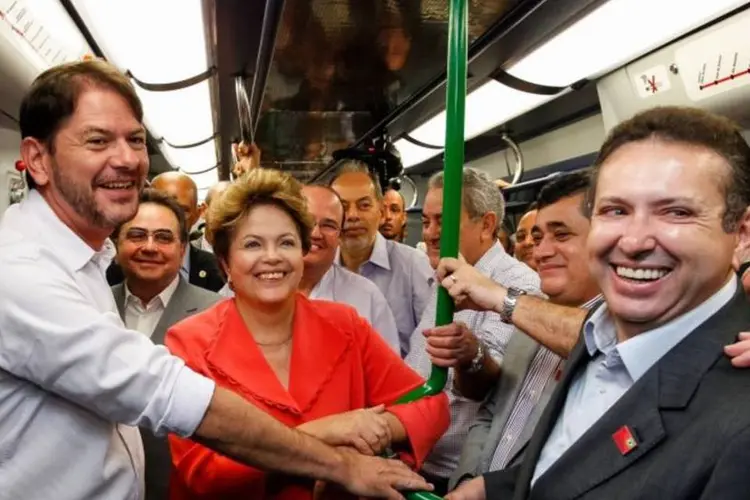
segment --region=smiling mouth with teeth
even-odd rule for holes
[[[257,274],[258,279],[265,281],[276,281],[281,279],[285,277],[287,273],[283,272],[268,272],[264,273]]]
[[[626,266],[613,266],[617,275],[622,278],[634,281],[647,282],[659,280],[667,275],[671,272],[671,269],[662,268],[658,269],[649,268],[649,269],[625,267]]]
[[[123,182],[110,182],[99,185],[105,189],[119,190],[128,189],[135,187],[135,182],[131,181],[127,181]]]

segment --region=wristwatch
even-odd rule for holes
[[[475,356],[472,360],[470,365],[466,368],[466,372],[471,373],[476,373],[480,371],[483,367],[483,362],[485,355],[485,348],[484,344],[481,339],[477,338],[477,352]]]
[[[500,312],[501,321],[507,324],[512,324],[512,316],[516,306],[518,297],[526,294],[525,291],[512,287],[509,287],[504,298],[502,308]]]

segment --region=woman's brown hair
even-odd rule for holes
[[[311,244],[311,234],[314,223],[308,211],[306,200],[302,193],[302,184],[290,175],[275,169],[257,168],[250,171],[232,183],[210,207],[206,219],[206,238],[212,244],[215,254],[220,262],[227,262],[230,245],[235,235],[236,228],[252,209],[264,205],[274,206],[282,210],[292,218],[298,230],[304,253],[309,251]]]

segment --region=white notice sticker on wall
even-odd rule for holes
[[[638,95],[642,98],[647,98],[658,93],[666,92],[671,89],[671,85],[669,77],[669,73],[667,67],[663,65],[659,65],[642,72],[636,73],[633,77],[633,81]]]
[[[693,101],[698,101],[740,88],[750,84],[750,38],[747,34],[747,24],[750,18],[747,12],[735,20],[687,44],[676,51],[675,58],[689,98]]]

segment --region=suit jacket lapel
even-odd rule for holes
[[[531,363],[539,349],[539,344],[528,336],[521,333],[516,333],[511,337],[505,352],[510,355],[503,358],[502,366],[503,374],[493,396],[494,403],[501,412],[494,415],[486,443],[483,449],[481,461],[479,465],[481,471],[489,470],[498,445],[499,446],[502,435],[523,386],[525,377]]]
[[[544,411],[549,401],[557,386],[557,381],[554,376],[547,381],[535,406],[528,418],[521,433],[515,443],[510,455],[508,465],[512,464],[523,450],[525,450]]]
[[[528,496],[530,485],[541,451],[556,423],[559,415],[565,403],[568,390],[576,374],[580,368],[585,367],[590,359],[582,335],[577,345],[571,353],[558,385],[551,397],[548,405],[541,417],[528,445],[527,453],[518,476],[517,486],[514,496],[514,500],[525,500]]]
[[[190,298],[190,287],[180,275],[177,287],[154,330],[150,340],[157,344],[163,344],[165,339],[166,332],[171,326],[192,314],[196,312],[198,308],[191,303]]]
[[[115,302],[120,316],[124,324],[125,318],[125,287],[124,283],[121,283],[112,287],[112,291]]]
[[[668,436],[663,424],[661,412],[665,410],[680,411],[687,407],[705,374],[723,354],[723,346],[733,341],[740,329],[747,324],[746,300],[741,286],[739,293],[717,313],[701,325],[670,351],[624,394],[616,404],[555,462],[545,474],[540,477],[533,491],[532,497],[546,498],[553,492],[556,500],[565,500],[579,497],[633,464],[654,449]],[[626,426],[636,438],[637,446],[628,453],[621,453],[615,443],[613,434]]]
[[[298,294],[294,315],[292,352],[290,361],[289,390],[284,389],[245,325],[233,300],[219,328],[219,333],[207,352],[207,360],[212,370],[223,378],[233,390],[298,417],[310,410],[326,385],[331,381],[336,370],[354,344],[353,334],[338,326],[343,318],[337,318],[337,324],[331,323],[317,312],[312,302]]]

